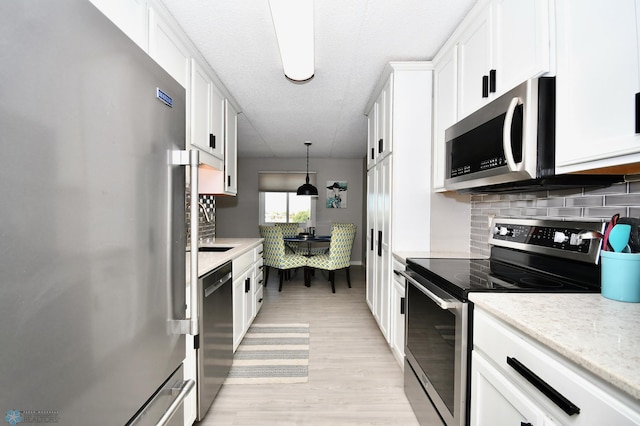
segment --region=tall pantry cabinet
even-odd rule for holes
[[[367,302],[384,336],[390,344],[394,344],[394,333],[401,333],[395,323],[398,319],[391,315],[392,307],[401,303],[401,292],[393,291],[392,251],[428,251],[430,247],[431,136],[432,80],[432,66],[430,62],[390,62],[385,68],[366,110],[368,122],[367,173],[367,243],[366,296]]]

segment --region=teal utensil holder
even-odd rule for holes
[[[640,302],[640,253],[625,253],[606,251],[601,251],[601,295],[609,299],[625,302]]]

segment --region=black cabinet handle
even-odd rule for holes
[[[383,139],[381,139],[383,138],[379,139],[378,144],[378,152],[381,153],[383,152],[384,142],[383,144]]]
[[[372,146],[371,151],[371,159],[373,160],[375,157],[375,150]]]
[[[636,94],[636,133],[640,133],[640,92],[639,92],[637,93]]]
[[[529,369],[515,358],[511,357],[507,357],[507,364],[510,366],[524,378],[541,392],[566,413],[571,416],[572,415],[580,413],[580,408],[575,405]]]
[[[231,187],[231,177],[232,176],[228,175],[227,180],[227,186],[230,187]]]
[[[489,77],[485,75],[482,78],[482,96],[483,98],[487,98],[489,94]]]
[[[262,303],[263,299],[264,298],[260,298],[258,301],[258,303]]]
[[[374,230],[372,227],[370,230],[370,251],[373,251],[374,249]]]
[[[209,144],[210,148],[215,149],[216,147],[216,138],[214,134],[210,134],[209,137]]]
[[[378,253],[377,253],[380,258],[382,255],[382,231],[378,231]]]
[[[403,315],[405,314],[405,297],[401,297],[400,300],[400,314]]]
[[[531,423],[527,422],[528,423],[522,422],[521,421],[521,426],[533,426]]]
[[[489,75],[489,90],[491,93],[495,93],[496,91],[496,73],[497,73],[495,69],[491,69]]]
[[[251,278],[246,278],[245,283],[245,293],[248,293],[250,291],[251,285]]]

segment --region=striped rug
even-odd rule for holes
[[[253,324],[249,329],[234,355],[233,363],[225,384],[262,384],[285,383],[303,383],[308,381],[309,339],[309,324]]]

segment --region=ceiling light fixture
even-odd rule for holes
[[[314,31],[313,0],[269,0],[270,7],[285,76],[290,80],[297,83],[306,82],[312,79],[314,75]]]
[[[300,186],[297,190],[297,195],[318,196],[318,191],[316,187],[309,183],[310,179],[309,178],[309,147],[312,143],[308,141],[304,143],[307,147],[307,166],[306,183]]]

